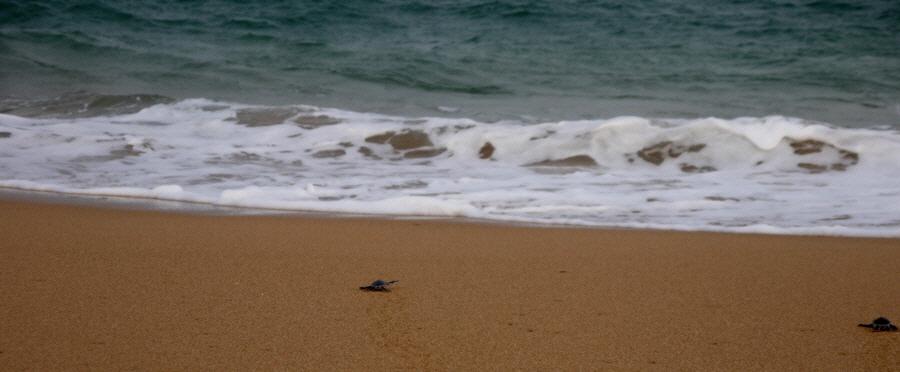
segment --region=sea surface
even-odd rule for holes
[[[792,234],[900,237],[900,2],[894,1],[474,1],[163,1],[46,1],[0,0],[0,188],[82,195],[103,195],[282,210],[385,215],[458,217],[539,224]]]

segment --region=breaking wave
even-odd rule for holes
[[[157,198],[249,207],[349,213],[454,216],[537,223],[706,230],[889,236],[900,236],[900,216],[893,206],[900,205],[900,162],[900,133],[884,130],[838,128],[826,124],[789,117],[676,119],[632,117],[530,124],[517,121],[486,123],[464,118],[400,117],[299,105],[257,106],[197,99],[177,101],[158,96],[84,96],[41,106],[19,107],[0,115],[0,186],[31,190]]]

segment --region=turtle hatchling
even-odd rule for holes
[[[368,286],[360,287],[361,290],[372,291],[377,291],[390,292],[386,287],[393,283],[398,282],[398,280],[387,282],[379,279],[374,281],[373,283]]]
[[[864,327],[873,328],[873,331],[877,332],[880,331],[897,331],[898,327],[892,324],[891,321],[884,317],[880,317],[876,319],[870,324],[859,324],[860,327]]]

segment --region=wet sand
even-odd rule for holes
[[[536,228],[445,221],[279,216],[219,216],[111,209],[0,200],[0,370],[69,371],[93,370],[288,371],[508,370],[623,371],[865,371],[900,371],[900,332],[873,332],[856,324],[884,316],[900,322],[900,239],[814,237],[565,228]],[[398,280],[390,292],[367,292],[357,289],[377,279]]]

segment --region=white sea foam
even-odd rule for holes
[[[1,187],[93,195],[108,195],[177,200],[233,206],[326,212],[465,217],[534,223],[714,231],[863,236],[900,236],[900,134],[889,131],[839,128],[787,117],[669,120],[636,117],[529,124],[518,122],[482,123],[467,119],[395,117],[305,106],[261,107],[195,99],[150,107],[135,114],[73,119],[32,119],[0,114],[0,132],[10,133],[0,139],[0,183]]]

